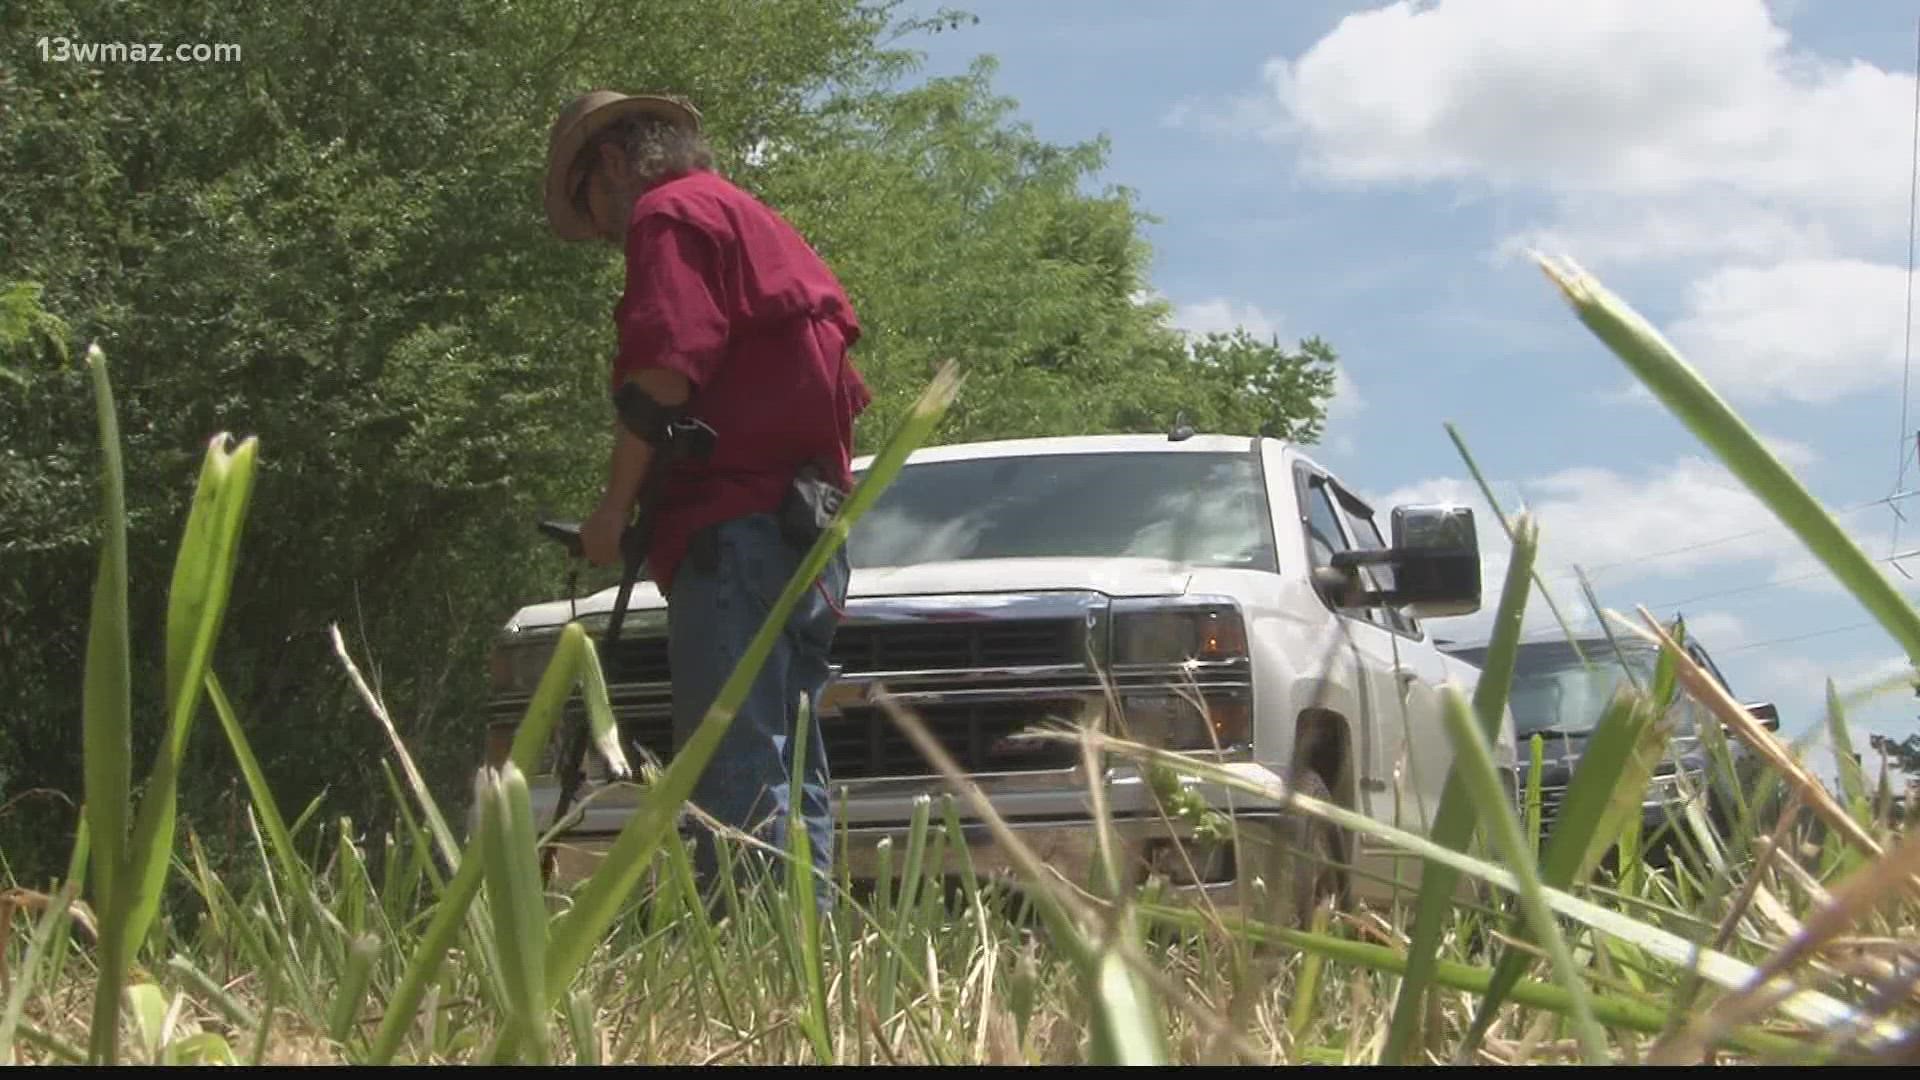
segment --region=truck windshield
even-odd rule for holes
[[[1191,565],[1275,570],[1275,554],[1267,501],[1256,462],[1249,453],[1151,452],[1147,453],[1078,453],[919,463],[906,466],[848,537],[849,560],[853,567],[897,567],[938,561],[1042,557],[1096,558],[1133,557],[1168,560]]]
[[[1517,736],[1523,738],[1536,732],[1575,735],[1590,734],[1621,685],[1632,685],[1621,658],[1606,641],[1581,641],[1588,663],[1583,665],[1578,655],[1564,642],[1524,644],[1519,651],[1509,699]],[[1624,660],[1643,689],[1651,686],[1654,672],[1654,653],[1633,649],[1624,650]],[[1485,663],[1485,650],[1472,650],[1456,654],[1477,666]]]

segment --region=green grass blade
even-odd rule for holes
[[[1320,1006],[1320,980],[1325,957],[1319,952],[1304,953],[1289,1009],[1287,1028],[1295,1051],[1295,1059],[1299,1060],[1310,1027]],[[1324,935],[1329,909],[1324,905],[1315,909],[1311,926],[1312,933]]]
[[[14,1034],[21,1021],[26,1000],[37,984],[41,959],[56,934],[65,933],[67,913],[80,888],[80,881],[69,881],[43,913],[28,944],[20,969],[14,973],[0,1017],[0,1048],[11,1048],[14,1043]],[[11,918],[11,909],[0,909]]]
[[[205,682],[206,691],[241,770],[256,812],[263,824],[276,862],[289,889],[305,892],[310,880],[307,866],[294,844],[291,833],[278,809],[263,772],[216,673],[209,670]]]
[[[1167,1064],[1165,1032],[1149,989],[1139,974],[1130,967],[1117,949],[1109,947],[1099,956],[1094,977],[1096,989],[1092,1021],[1090,1065],[1154,1066]]]
[[[421,1001],[436,978],[462,921],[467,919],[483,881],[483,860],[476,845],[463,856],[454,854],[455,873],[435,906],[433,916],[392,996],[368,1054],[369,1064],[389,1064],[416,1018]],[[516,734],[509,753],[510,762],[523,773],[534,768],[573,685],[574,668],[586,635],[579,623],[570,623],[560,634],[553,661],[544,672]],[[425,805],[437,816],[429,795],[423,793]],[[482,925],[475,936],[491,939]]]
[[[30,1022],[24,1021],[20,1024],[19,1033],[20,1041],[37,1047],[58,1059],[69,1064],[84,1064],[87,1060],[87,1054],[63,1039],[46,1032]]]
[[[1511,545],[1516,542],[1516,530],[1509,517],[1504,511],[1460,434],[1453,424],[1447,422],[1444,426],[1462,459],[1501,526]],[[1531,574],[1531,580],[1558,623],[1569,644],[1583,664],[1587,660],[1570,625],[1537,569]]]
[[[242,1030],[253,1029],[258,1023],[257,1018],[228,991],[185,956],[177,955],[169,958],[166,965],[167,969],[186,983],[207,1001],[234,1027]]]
[[[83,811],[77,822],[75,843],[70,853],[66,876],[61,883],[62,888],[71,882],[77,898],[84,890],[92,845],[87,817]],[[74,910],[70,907],[63,910],[58,917],[52,936],[48,960],[49,981],[58,981],[65,969],[67,955],[70,945],[70,925]],[[96,918],[91,924],[96,935],[98,931]]]
[[[1547,948],[1559,983],[1569,994],[1573,1007],[1576,1034],[1589,1065],[1606,1063],[1608,1050],[1605,1032],[1593,1015],[1585,985],[1548,906],[1538,876],[1535,853],[1528,850],[1507,801],[1490,752],[1469,705],[1452,687],[1443,687],[1443,715],[1454,745],[1456,769],[1463,768],[1491,844],[1517,875],[1521,903],[1536,936]]]
[[[1529,769],[1526,790],[1526,825],[1528,840],[1534,850],[1540,851],[1543,831],[1541,778],[1544,770],[1544,738],[1536,733],[1529,738]]]
[[[233,463],[227,451],[227,436],[216,436],[208,446],[176,556],[165,619],[165,702],[173,703],[180,697],[203,621],[208,617],[215,566],[222,544],[219,536],[225,511],[224,494],[228,478],[232,475]]]
[[[125,949],[136,949],[157,914],[162,884],[173,847],[179,774],[206,673],[225,612],[236,565],[239,539],[251,493],[258,443],[250,437],[229,453],[222,434],[208,448],[207,457],[215,465],[202,475],[202,486],[215,485],[208,511],[211,522],[197,535],[189,535],[179,555],[180,562],[204,561],[205,569],[185,575],[197,594],[169,596],[169,682],[173,682],[175,609],[187,607],[193,637],[170,703],[168,727],[142,797],[126,859],[126,872],[117,883],[116,903],[125,918]]]
[[[530,1046],[536,1064],[546,1064],[550,1055],[546,1018],[550,1007],[544,985],[547,920],[540,879],[532,812],[525,777],[509,762],[500,770],[486,770],[478,787],[482,806],[481,842],[496,945],[512,1017],[511,1030]]]
[[[602,1064],[601,1045],[596,1020],[596,1009],[592,995],[583,989],[572,994],[568,1000],[567,1018],[577,1065],[596,1066]]]
[[[910,455],[938,423],[959,389],[959,378],[950,363],[933,380],[907,418],[884,447],[781,593],[704,718],[657,782],[643,793],[640,806],[616,839],[606,859],[576,897],[575,906],[555,922],[549,954],[547,990],[551,996],[564,993],[644,871],[662,838],[672,832],[675,820],[741,704],[803,592],[825,570],[828,560],[845,542],[850,527],[871,507]]]
[[[83,690],[83,770],[86,818],[91,838],[95,895],[101,898],[101,968],[92,1025],[89,1058],[98,1064],[114,1061],[125,961],[122,957],[125,919],[115,901],[126,848],[131,782],[131,667],[128,607],[126,516],[121,442],[105,356],[95,345],[86,354],[95,391],[101,456],[101,517],[103,541],[90,612]]]
[[[337,1043],[346,1044],[353,1032],[371,979],[373,967],[381,951],[381,942],[378,936],[369,934],[354,938],[349,947],[340,982],[335,988],[328,1014],[328,1034]]]
[[[1573,307],[1579,319],[1779,518],[1861,603],[1911,657],[1920,657],[1920,616],[1831,514],[1809,493],[1794,474],[1767,450],[1747,425],[1651,324],[1600,283],[1570,262],[1562,264],[1540,257],[1539,264]]]
[[[1826,684],[1827,716],[1829,736],[1847,810],[1865,827],[1871,825],[1872,811],[1872,797],[1871,788],[1860,763],[1855,756],[1855,747],[1834,682],[1830,678]]]
[[[632,776],[632,770],[623,750],[597,648],[590,637],[583,637],[583,653],[579,667],[581,688],[592,739],[598,752],[607,764],[610,775],[616,780],[626,780]]]
[[[142,1055],[146,1063],[159,1064],[160,1037],[168,1007],[167,1000],[161,988],[152,983],[141,982],[126,986],[127,1011],[132,1016]]]
[[[263,1062],[270,1038],[276,1010],[281,1005],[280,998],[284,985],[284,980],[278,967],[269,967],[264,971],[265,997],[260,1022],[256,1028],[253,1043],[248,1060],[248,1065],[256,1067]]]
[[[917,907],[930,820],[931,797],[922,793],[913,799],[909,822],[909,830],[891,931],[895,940],[903,942],[908,940]],[[898,949],[890,949],[881,960],[880,1016],[884,1023],[893,1017],[901,954]]]
[[[1348,965],[1390,974],[1403,974],[1408,958],[1398,950],[1380,945],[1231,919],[1227,929],[1254,942],[1280,945]],[[1776,1062],[1807,1062],[1820,1060],[1820,1055],[1799,1039],[1754,1028],[1737,1028],[1724,1034],[1724,1045]],[[1596,1017],[1617,1029],[1659,1035],[1671,1017],[1656,1004],[1609,996],[1594,996],[1590,1001]],[[1515,985],[1512,998],[1525,1006],[1567,1017],[1572,1015],[1572,1001],[1562,986],[1528,980]],[[1434,969],[1435,984],[1472,995],[1484,994],[1490,982],[1490,970],[1443,959]],[[1187,908],[1148,905],[1142,912],[1157,924],[1201,929],[1206,915]]]
[[[1117,740],[1094,731],[1070,736],[1096,742],[1099,749],[1136,762],[1161,764],[1206,782],[1276,802],[1290,798],[1293,807],[1356,834],[1379,840],[1411,855],[1448,866],[1511,894],[1520,892],[1519,878],[1510,870],[1433,842],[1427,837],[1386,824],[1361,813],[1290,791],[1277,781],[1256,779],[1232,769],[1184,754]],[[1758,973],[1757,969],[1719,950],[1700,948],[1696,943],[1655,924],[1544,884],[1540,890],[1549,909],[1595,930],[1632,942],[1651,957],[1679,967],[1697,963],[1698,971],[1716,986],[1732,990],[1745,990]],[[1801,990],[1784,995],[1777,1008],[1802,1023],[1824,1028],[1862,1022],[1858,1009],[1816,990]],[[1875,1031],[1891,1034],[1886,1024]],[[1068,939],[1063,945],[1071,949],[1076,943]]]
[[[1444,926],[1451,915],[1458,873],[1430,862],[1422,867],[1421,885],[1409,948],[1407,976],[1401,981],[1380,1063],[1397,1064],[1405,1061],[1417,1029],[1432,968],[1438,956]],[[1484,732],[1497,734],[1504,717],[1538,542],[1538,532],[1529,515],[1521,514],[1513,529],[1514,543],[1497,613],[1487,660],[1475,690],[1474,711]],[[1472,789],[1456,753],[1430,833],[1435,842],[1460,851],[1466,851],[1476,828]]]
[[[817,906],[810,838],[802,813],[806,755],[812,719],[809,699],[803,692],[798,701],[796,727],[792,738],[793,758],[789,789],[788,843],[791,860],[788,872],[790,906],[800,921],[800,948],[801,974],[807,994],[806,1030],[820,1065],[835,1063],[828,1004],[821,934],[821,916]]]
[[[701,901],[691,859],[683,843],[671,842],[663,845],[669,886],[681,896],[691,925],[695,946],[706,969],[706,985],[710,987],[718,1000],[721,1016],[730,1027],[741,1029],[744,1010],[735,1008],[733,988],[729,986],[711,918],[706,905]]]
[[[1623,803],[1628,805],[1635,821],[1652,765],[1636,748],[1644,743],[1652,712],[1636,706],[1631,691],[1623,687],[1606,709],[1592,733],[1562,799],[1554,829],[1540,857],[1540,879],[1549,887],[1564,889],[1591,870],[1612,837],[1619,835]],[[1455,1060],[1471,1055],[1485,1035],[1499,1009],[1532,960],[1531,954],[1508,948],[1496,964],[1488,993],[1482,998]]]

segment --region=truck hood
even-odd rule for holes
[[[1190,567],[1164,560],[1125,558],[1018,558],[944,561],[901,567],[880,567],[855,570],[850,579],[849,600],[911,596],[968,595],[1046,591],[1091,591],[1110,596],[1180,595],[1186,592],[1193,575]],[[609,588],[573,601],[562,599],[527,606],[516,613],[507,629],[514,631],[560,626],[573,619],[606,614],[612,610],[618,589]],[[657,611],[667,605],[652,582],[636,582],[629,601],[629,612]]]
[[[1181,564],[1160,560],[1124,558],[1085,559],[1071,558],[1016,558],[934,562],[902,567],[880,567],[855,570],[850,581],[849,598],[1062,590],[1091,591],[1111,596],[1175,595],[1184,593],[1193,574]]]

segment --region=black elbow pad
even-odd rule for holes
[[[671,427],[685,416],[685,406],[667,406],[660,403],[634,382],[624,382],[613,396],[616,412],[622,424],[637,437],[658,449],[667,445],[672,438]]]

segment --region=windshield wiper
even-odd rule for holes
[[[1553,726],[1536,728],[1520,734],[1523,737],[1529,737],[1534,734],[1569,737],[1589,735],[1594,729],[1590,727],[1572,728]]]

